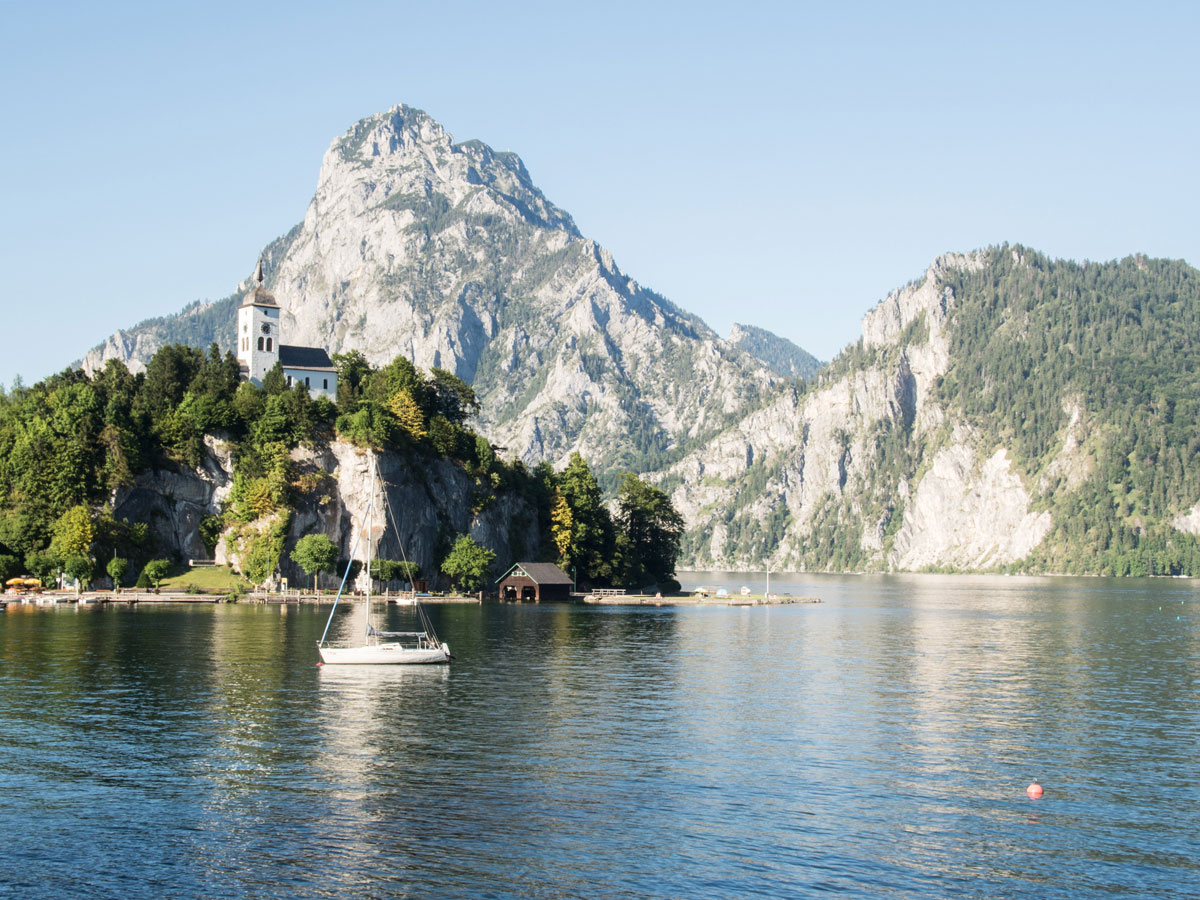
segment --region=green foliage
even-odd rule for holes
[[[46,585],[58,570],[59,562],[49,553],[38,551],[30,551],[25,558],[25,569],[31,574],[41,579]]]
[[[283,514],[266,523],[264,527],[248,527],[242,531],[239,542],[242,570],[248,580],[254,584],[262,584],[270,578],[279,566],[279,561],[282,554],[290,520],[290,514]]]
[[[354,412],[338,415],[336,422],[336,428],[339,434],[359,447],[379,450],[390,444],[393,436],[394,419],[385,409],[370,401],[362,401]]]
[[[337,390],[337,407],[344,412],[354,409],[366,390],[367,380],[373,371],[365,356],[359,351],[353,350],[339,354],[334,354],[332,359],[338,371]]]
[[[371,560],[370,569],[371,577],[382,583],[389,583],[399,581],[410,585],[418,576],[420,567],[414,562],[410,561],[376,558]]]
[[[64,560],[63,567],[65,573],[78,582],[85,589],[89,586],[94,573],[95,563],[93,559],[84,555],[69,556]]]
[[[442,416],[455,425],[461,425],[469,418],[478,413],[480,406],[473,389],[466,383],[453,374],[443,369],[435,367],[431,371],[431,375],[428,384],[428,390],[431,400],[433,414]]]
[[[106,565],[106,572],[112,580],[115,588],[120,588],[122,580],[128,571],[129,565],[129,561],[122,557],[112,557]]]
[[[317,533],[307,535],[299,539],[290,554],[292,560],[297,563],[308,575],[319,575],[319,573],[332,571],[338,561],[338,549],[331,539],[323,534]]]
[[[764,329],[748,325],[738,325],[741,335],[736,345],[755,358],[763,362],[777,374],[784,377],[804,379],[813,377],[821,368],[821,362],[792,342]]]
[[[155,559],[147,562],[143,569],[143,576],[148,586],[158,588],[159,584],[168,573],[170,568],[170,562],[165,559]],[[142,587],[142,579],[139,579],[138,585]]]
[[[78,505],[70,508],[56,522],[49,550],[51,555],[64,560],[70,557],[86,557],[89,553],[94,535],[91,513],[86,506]]]
[[[674,576],[684,523],[666,494],[632,474],[627,474],[622,481],[617,498],[618,511],[616,521],[621,562],[620,580],[630,587],[637,588],[666,581]]]
[[[272,368],[265,373],[261,381],[261,387],[263,392],[268,398],[277,396],[283,394],[288,390],[287,379],[283,372],[281,364],[277,362]]]
[[[575,451],[571,456],[565,469],[556,479],[557,491],[569,509],[570,535],[559,561],[565,571],[576,570],[579,580],[610,585],[615,573],[616,538],[611,517],[603,503],[600,487],[582,456]],[[557,523],[560,530],[556,537],[556,544],[562,545],[563,537],[561,531],[566,519],[560,512]]]
[[[479,591],[482,587],[491,565],[495,559],[495,552],[475,542],[469,535],[464,534],[459,536],[441,566],[442,571],[449,576],[457,589],[470,593]]]
[[[224,522],[221,516],[207,515],[201,519],[199,530],[200,537],[206,549],[211,556],[214,552],[224,527]]]

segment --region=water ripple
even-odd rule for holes
[[[826,598],[820,606],[729,608],[446,607],[432,612],[459,659],[452,667],[376,670],[314,666],[324,611],[313,608],[18,609],[1,616],[0,823],[7,838],[1,893],[24,897],[447,897],[614,898],[866,896],[895,898],[1185,896],[1198,881],[1196,746],[1200,745],[1199,648],[1195,592],[1179,583],[1051,579],[817,579],[789,587]],[[1023,787],[1036,777],[1047,786],[1046,799],[1028,802]]]

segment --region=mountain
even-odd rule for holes
[[[690,525],[684,553],[696,566],[760,567],[770,562],[776,569],[1030,571],[1127,574],[1200,573],[1200,468],[1195,465],[1200,442],[1200,272],[1185,263],[1136,257],[1102,264],[1056,261],[1024,248],[1007,246],[937,259],[921,281],[889,295],[864,317],[862,337],[805,386],[781,388],[763,407],[667,469],[660,481]]]
[[[779,379],[767,364],[717,336],[703,322],[622,273],[606,250],[580,234],[570,216],[543,197],[519,158],[475,141],[457,143],[426,113],[401,106],[358,123],[328,149],[305,220],[263,253],[267,285],[281,303],[283,331],[289,343],[324,347],[332,353],[360,350],[376,365],[404,354],[420,367],[443,367],[472,384],[483,406],[476,427],[527,463],[548,459],[560,466],[574,449],[584,454],[610,486],[620,470],[652,471],[700,444],[754,407]],[[237,290],[230,298],[116,334],[83,358],[84,370],[95,371],[113,356],[137,366],[163,344],[180,338],[202,346],[212,339],[230,349]]]
[[[776,374],[786,378],[810,378],[820,370],[822,363],[806,351],[792,342],[769,331],[755,326],[734,323],[728,341],[765,364]]]
[[[1200,572],[1200,430],[1196,429],[1200,391],[1200,273],[1183,262],[1134,257],[1110,263],[1065,263],[1016,245],[938,257],[920,280],[890,294],[864,316],[862,337],[814,375],[811,357],[771,333],[741,325],[724,341],[701,321],[632,279],[537,189],[519,158],[476,141],[456,143],[424,112],[400,106],[358,123],[329,147],[305,221],[263,251],[268,286],[281,303],[286,340],[339,352],[357,348],[378,365],[402,354],[422,367],[444,367],[473,385],[483,409],[474,425],[509,456],[561,465],[578,449],[610,491],[622,471],[634,470],[668,491],[688,524],[682,563],[697,566],[889,571]],[[113,356],[136,363],[173,339],[232,347],[235,297],[119,332],[84,358],[89,372]]]

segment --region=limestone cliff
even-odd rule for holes
[[[323,347],[334,353],[358,349],[377,365],[403,354],[422,368],[444,367],[473,385],[484,409],[474,427],[524,461],[564,463],[572,450],[581,451],[599,471],[652,468],[664,454],[691,446],[756,406],[760,396],[778,377],[766,365],[715,334],[704,323],[639,284],[619,269],[608,251],[581,235],[569,215],[546,200],[515,153],[498,152],[478,141],[456,142],[425,112],[401,106],[362,121],[332,143],[324,158],[313,197],[302,224],[266,250],[266,281],[282,308],[282,330],[286,343]],[[168,338],[172,325],[184,328],[189,342],[205,344],[207,322],[215,340],[232,348],[231,332],[217,331],[219,313],[233,315],[231,300],[188,311],[190,322],[159,320],[115,335],[84,357],[83,366],[93,372],[114,356],[137,368]]]
[[[1049,515],[1032,511],[1030,492],[1012,467],[1004,448],[983,445],[969,427],[951,422],[935,391],[951,360],[946,329],[956,299],[940,280],[947,269],[982,265],[982,256],[947,255],[936,260],[920,283],[892,293],[864,317],[862,339],[804,390],[791,388],[664,472],[662,482],[691,526],[686,545],[695,566],[802,568],[917,570],[933,567],[989,569],[1022,559],[1048,530]]]
[[[398,453],[374,453],[377,461],[377,509],[367,531],[372,558],[405,559],[418,563],[421,577],[444,587],[444,577],[438,573],[438,557],[445,541],[464,532],[496,552],[498,566],[538,553],[537,513],[522,497],[501,493],[478,509],[472,479],[458,466],[445,459],[415,461]],[[277,512],[247,525],[227,528],[210,557],[243,572],[251,543],[278,522],[288,522],[277,570],[297,586],[311,581],[287,554],[299,538],[312,533],[324,533],[339,547],[341,558],[348,559],[366,519],[371,485],[370,454],[340,439],[311,448],[298,448],[291,453],[297,478],[295,507],[286,519]],[[112,499],[116,518],[149,523],[156,542],[155,554],[183,559],[209,559],[199,528],[204,518],[220,514],[233,484],[233,463],[229,445],[209,436],[204,464],[195,470],[152,469],[140,474],[133,485],[118,490]],[[366,559],[367,547],[360,543],[353,558]]]

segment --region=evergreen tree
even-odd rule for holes
[[[562,558],[563,565],[575,566],[581,579],[604,584],[611,583],[614,573],[615,540],[611,518],[603,503],[600,488],[584,459],[578,452],[573,452],[565,469],[557,478],[557,489],[569,508],[571,521],[571,537]]]
[[[625,583],[634,588],[665,582],[674,576],[676,561],[684,528],[684,522],[665,493],[632,474],[627,474],[622,481],[617,499],[618,509],[616,524],[621,540],[623,570],[621,576]]]

